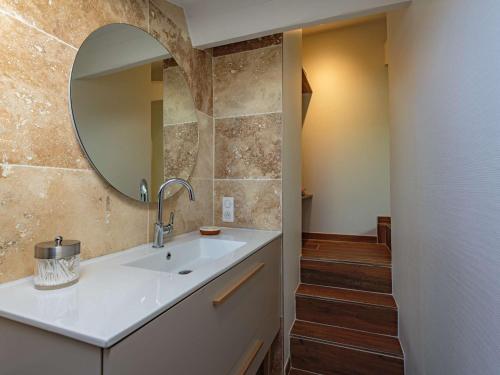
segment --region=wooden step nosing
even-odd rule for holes
[[[292,370],[297,370],[308,374],[315,375],[324,375],[320,373],[313,372],[306,370],[294,367],[291,367],[290,372],[287,374],[291,374]]]
[[[358,235],[346,234],[334,233],[312,232],[302,232],[302,239],[305,240],[326,241],[331,242],[341,242],[358,243],[377,244],[378,235]]]
[[[354,261],[350,261],[333,259],[329,259],[313,257],[301,256],[301,262],[302,260],[320,263],[329,263],[344,264],[356,266],[360,266],[360,265],[364,266],[380,268],[385,268],[392,269],[392,265],[390,264],[373,263],[369,263]]]
[[[296,319],[292,328],[290,332],[290,336],[303,336],[298,334],[294,334],[293,331],[297,322],[301,322],[318,326],[337,328],[343,330],[357,332],[357,333],[385,337],[385,338],[397,340],[402,354],[401,355],[392,352],[393,356],[398,356],[404,359],[404,353],[399,340],[399,336],[392,335],[383,333],[377,333],[359,329],[329,324],[301,319]],[[379,352],[376,350],[367,349],[375,352]],[[314,336],[305,336],[308,337],[314,338]],[[380,353],[386,353],[384,350]],[[321,338],[317,340],[322,340]],[[329,341],[328,339],[324,341]]]
[[[378,266],[382,266],[392,268],[392,261],[384,262],[385,263],[380,262],[376,262],[351,260],[345,260],[333,258],[324,258],[317,256],[311,256],[301,255],[301,259],[315,261],[329,262],[346,263],[359,265]]]
[[[292,337],[300,339],[304,339],[317,342],[319,343],[330,344],[337,346],[350,348],[368,352],[376,354],[379,354],[397,358],[403,358],[403,356],[396,353],[382,350],[358,346],[358,345],[340,342],[336,340],[332,340],[320,338],[313,336],[306,336],[299,334],[293,333],[293,329],[289,337]],[[367,332],[365,331],[357,331],[360,332]],[[387,334],[383,336],[388,336]],[[344,327],[339,327],[342,328]],[[394,336],[389,336],[392,337]]]
[[[293,338],[300,339],[317,342],[317,343],[330,345],[343,348],[352,349],[377,355],[380,355],[394,358],[403,359],[404,357],[392,352],[382,351],[371,349],[372,348],[360,347],[355,345],[343,343],[336,341],[332,341],[318,338],[309,336],[304,336],[296,334],[291,334],[290,337]]]
[[[346,241],[318,240],[320,239],[302,239],[302,244],[309,242],[314,244],[317,243],[320,245],[323,244],[329,244],[341,246],[349,246],[355,249],[363,249],[367,250],[367,249],[375,251],[384,251],[389,248],[385,243],[371,242]]]
[[[360,305],[378,307],[390,310],[397,310],[397,306],[392,306],[386,305],[367,302],[363,302],[358,300],[346,299],[333,297],[321,296],[304,293],[297,289],[296,292],[296,297],[301,297],[321,300],[326,301],[333,301],[353,304]],[[361,290],[344,288],[324,286],[324,285],[311,284],[301,283],[304,285],[320,286],[324,288],[333,288],[347,290],[357,292],[366,292]],[[376,292],[372,292],[368,292],[369,293],[388,295],[392,295],[391,294]]]
[[[372,291],[368,291],[356,289],[339,287],[329,286],[320,285],[316,284],[313,284],[302,282],[298,285],[317,286],[318,286],[322,288],[339,289],[347,291],[358,292],[387,296],[392,296],[392,293],[376,292]]]
[[[387,354],[369,350],[367,349],[356,347],[347,346],[347,345],[330,342],[314,338],[306,337],[292,335],[290,336],[300,340],[303,340],[311,342],[315,342],[320,344],[332,346],[366,353],[375,355],[379,355],[385,357],[387,357],[399,360],[404,360],[404,357],[401,357],[394,355]]]
[[[379,308],[388,310],[392,310],[396,311],[398,309],[395,307],[371,303],[362,302],[349,300],[347,299],[343,299],[328,297],[316,296],[304,294],[297,292],[295,297],[299,297],[309,299],[314,299],[323,301],[328,302],[337,302],[349,304],[366,306]]]
[[[371,334],[373,335],[382,336],[399,340],[399,336],[398,335],[394,335],[382,333],[373,332],[359,329],[341,326],[329,324],[301,319],[297,319],[294,321],[298,322],[313,323],[311,324],[319,325],[327,327],[339,328],[341,329],[353,331],[361,333]]]
[[[303,372],[307,374],[316,375],[323,375],[323,374],[310,371],[295,367],[291,367],[289,374],[291,374],[292,370],[297,370]]]

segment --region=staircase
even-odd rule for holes
[[[360,242],[304,239],[301,263],[301,283],[296,293],[296,320],[291,333],[291,375],[319,374],[324,375],[380,375],[404,374],[404,358],[398,338],[397,309],[392,293],[391,272],[391,254],[387,245],[370,242]]]

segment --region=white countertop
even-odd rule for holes
[[[143,245],[127,250],[82,262],[80,279],[78,283],[67,288],[49,291],[35,290],[31,277],[0,285],[0,316],[72,338],[84,342],[104,348],[110,347],[172,306],[276,238],[280,236],[281,232],[223,228],[221,234],[217,238],[227,240],[247,242],[242,247],[186,275],[162,272],[127,266],[125,264],[162,250],[152,248],[151,244]],[[197,231],[175,237],[166,244],[164,248],[168,249],[201,237]]]

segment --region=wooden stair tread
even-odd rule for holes
[[[403,353],[398,338],[391,336],[383,335],[360,331],[339,327],[298,320],[297,319],[292,329],[292,336],[309,338],[329,342],[327,343],[337,344],[363,350],[372,351],[381,354],[391,355],[396,357],[403,358]]]
[[[363,291],[356,290],[322,286],[309,284],[300,284],[295,295],[299,296],[324,299],[355,303],[359,304],[372,305],[395,309],[397,309],[393,296],[389,294]]]
[[[303,240],[302,256],[303,258],[358,263],[378,265],[391,266],[391,252],[385,244],[353,242],[329,241]]]
[[[289,373],[287,374],[290,375],[322,375],[320,374],[311,372],[298,369],[292,368],[291,368]]]

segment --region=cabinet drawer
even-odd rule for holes
[[[239,359],[233,367],[230,372],[231,375],[251,375],[256,373],[274,340],[279,329],[280,321],[280,316],[272,315],[263,320],[260,327],[256,331],[253,338],[247,345],[244,352],[241,353]]]
[[[269,334],[275,336],[279,328],[281,276],[281,240],[277,239],[185,299],[146,325],[111,348],[104,351],[104,375],[151,375],[162,374],[183,375],[208,374],[221,375],[228,374],[238,363],[258,332],[261,337],[262,326],[274,331]],[[263,340],[263,347],[259,350],[266,352],[269,346],[268,340]]]

